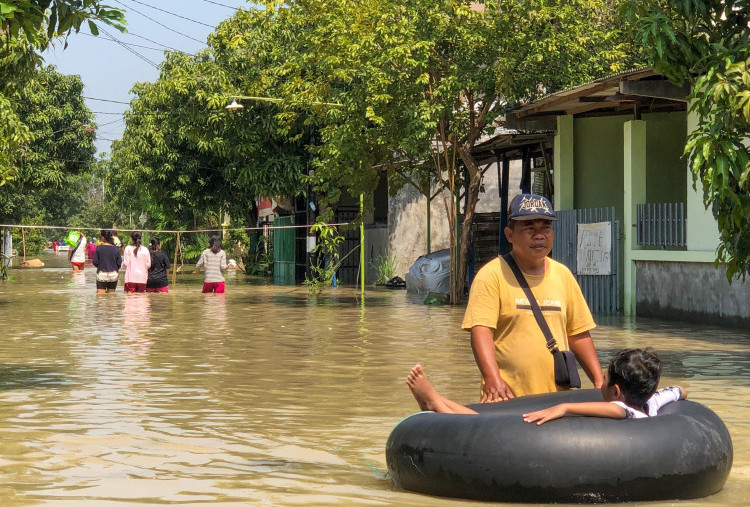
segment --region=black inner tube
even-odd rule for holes
[[[537,426],[523,422],[521,414],[565,402],[602,401],[600,391],[591,389],[524,397],[501,403],[469,405],[481,414],[475,415],[421,413],[408,417],[395,427],[386,445],[386,457],[389,469],[397,485],[405,489],[433,495],[483,500],[522,502],[611,502],[699,498],[715,493],[723,487],[732,465],[732,442],[726,427],[717,415],[702,405],[689,401],[675,402],[662,407],[657,417],[632,420],[569,416]]]

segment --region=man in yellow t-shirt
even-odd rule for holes
[[[473,280],[462,328],[470,331],[472,348],[482,377],[482,389],[481,402],[494,402],[527,395],[553,392],[561,389],[554,383],[554,360],[546,345],[546,340],[533,314],[527,298],[508,264],[501,256],[483,266]],[[512,246],[511,254],[523,273],[561,350],[571,350],[595,387],[600,388],[602,381],[602,372],[589,331],[594,328],[595,324],[577,282],[567,267],[548,257],[553,245],[553,233],[551,223],[556,217],[550,203],[545,197],[532,194],[520,194],[511,202],[508,226],[504,230],[507,240]]]

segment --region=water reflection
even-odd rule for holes
[[[204,328],[213,332],[225,332],[227,325],[227,302],[225,293],[207,294],[203,295],[203,299],[201,307],[202,317],[204,324]]]
[[[226,295],[202,295],[200,277],[187,277],[167,294],[95,295],[93,270],[86,270],[82,286],[75,284],[67,267],[20,272],[13,284],[0,284],[0,307],[5,333],[0,343],[0,399],[4,416],[0,423],[0,505],[102,505],[163,503],[260,505],[335,504],[356,505],[462,505],[459,501],[419,496],[396,490],[384,476],[384,444],[393,425],[417,408],[402,380],[410,365],[423,361],[434,383],[449,397],[468,402],[477,401],[478,376],[466,333],[459,330],[462,309],[425,306],[402,292],[368,291],[364,303],[357,291],[345,288],[312,299],[305,288],[244,284],[242,278],[228,279]],[[686,384],[693,399],[706,404],[723,417],[735,441],[735,465],[726,488],[716,496],[682,505],[744,505],[750,490],[750,412],[745,401],[750,393],[750,332],[643,320],[600,319],[594,335],[602,362],[608,361],[613,352],[627,346],[653,346],[665,362],[664,382]]]
[[[135,293],[137,294],[128,294],[124,296],[123,316],[123,323],[124,341],[135,353],[147,353],[153,343],[153,337],[150,332],[151,328],[151,299],[154,297],[150,294]]]

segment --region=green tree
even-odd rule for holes
[[[93,35],[99,34],[97,23],[104,23],[125,32],[125,17],[121,10],[105,5],[99,0],[1,0],[0,5],[0,186],[7,185],[17,178],[18,157],[29,151],[26,145],[31,139],[29,129],[19,119],[14,106],[27,80],[41,64],[42,59],[39,53],[59,37],[64,37],[67,48],[67,37],[73,32],[78,32],[85,21]]]
[[[20,94],[26,82],[33,74],[39,61],[38,56],[32,48],[17,41],[6,41],[4,48],[0,46],[0,187],[12,182],[16,175],[17,167],[17,160],[23,151],[23,147],[32,139],[28,127],[20,120],[13,106],[20,98]]]
[[[90,177],[90,168],[94,160],[94,132],[93,115],[86,106],[82,96],[83,84],[78,76],[69,76],[61,74],[52,67],[46,67],[33,75],[19,94],[19,100],[12,112],[28,132],[27,140],[19,149],[15,157],[16,167],[13,184],[0,187],[0,215],[3,219],[19,222],[42,219],[50,223],[59,223],[80,210],[85,198],[84,190]]]
[[[18,40],[26,42],[39,49],[45,49],[49,41],[60,36],[66,36],[79,31],[82,24],[86,21],[92,34],[98,35],[97,22],[102,22],[124,31],[125,17],[121,10],[105,5],[99,0],[2,0],[0,4],[0,34],[6,35],[5,41]]]
[[[122,11],[105,5],[99,0],[1,0],[0,5],[0,187],[11,183],[17,176],[19,155],[29,152],[25,145],[31,140],[29,129],[20,121],[14,107],[27,80],[41,64],[42,60],[39,53],[60,36],[65,38],[73,32],[77,32],[85,21],[94,35],[98,34],[97,23],[105,23],[125,32],[125,19]]]
[[[630,14],[635,23],[637,39],[646,57],[655,70],[665,75],[678,84],[691,86],[690,109],[697,117],[697,128],[689,133],[685,151],[693,176],[694,188],[699,180],[702,184],[704,205],[711,210],[718,223],[720,240],[717,250],[717,263],[727,263],[727,279],[744,278],[750,271],[750,157],[747,140],[750,135],[750,57],[749,2],[745,0],[634,0],[630,6]]]
[[[264,74],[284,78],[276,91],[290,103],[339,102],[344,107],[327,109],[311,119],[322,127],[313,182],[318,193],[335,200],[342,188],[354,193],[371,193],[384,170],[393,183],[411,179],[422,187],[435,179],[453,195],[445,201],[451,218],[459,215],[455,197],[463,195],[459,250],[451,249],[458,260],[452,283],[454,303],[460,301],[465,280],[470,231],[481,182],[481,171],[471,151],[481,137],[492,133],[508,107],[630,65],[630,45],[607,8],[611,2],[599,0],[548,1],[544,0],[487,1],[480,7],[469,2],[412,0],[403,1],[379,0],[367,2],[309,0],[268,5],[265,16],[287,30],[277,47],[284,48],[284,57]]]
[[[209,49],[194,56],[168,52],[157,82],[136,84],[133,91],[136,96],[126,114],[126,129],[122,139],[114,144],[112,158],[113,180],[118,188],[118,200],[124,208],[135,206],[167,219],[174,227],[188,223],[203,226],[217,226],[219,215],[228,212],[235,224],[255,225],[256,197],[298,194],[304,188],[302,178],[307,155],[302,135],[289,134],[294,127],[304,133],[305,126],[300,123],[296,126],[278,119],[279,109],[274,103],[250,102],[239,112],[225,110],[230,95],[240,95],[235,91],[241,86],[243,69],[217,62],[215,55],[224,49],[215,49],[223,33],[220,28]]]

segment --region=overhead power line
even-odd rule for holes
[[[152,5],[142,2],[138,0],[128,0],[138,4],[143,5],[152,9],[157,10],[176,17],[195,23],[214,29],[216,28],[215,26],[196,20],[187,17]]]
[[[99,124],[97,124],[97,128],[104,126],[110,125],[115,123],[125,121],[121,118],[120,118],[107,122]]]
[[[131,47],[135,47],[163,52],[165,50],[162,48],[160,48],[131,43],[127,43],[123,42],[125,44]],[[104,41],[113,43],[116,42],[110,39],[97,36],[84,32],[80,32],[81,35],[83,35],[94,38]]]
[[[122,101],[108,99],[104,99],[85,96],[82,97],[85,99],[97,101],[107,102],[121,104],[128,105],[131,103]]]
[[[184,54],[188,56],[195,56],[194,54],[188,53],[183,51],[164,44],[144,36],[135,33],[130,31],[126,34],[132,36],[142,39],[170,50],[174,52],[180,53]]]
[[[157,64],[148,58],[131,48],[121,41],[102,28],[99,29],[112,40],[125,49],[147,63],[151,65],[158,70],[159,68],[158,64]]]
[[[205,2],[220,6],[233,10],[239,10],[239,8],[235,8],[235,7],[224,4],[211,0],[202,0]]]
[[[139,14],[144,17],[168,30],[183,36],[197,42],[201,44],[205,44],[205,41],[202,41],[191,36],[176,30],[164,24],[141,12],[134,8],[127,5],[123,3],[119,0],[113,0],[127,9],[129,9]]]

